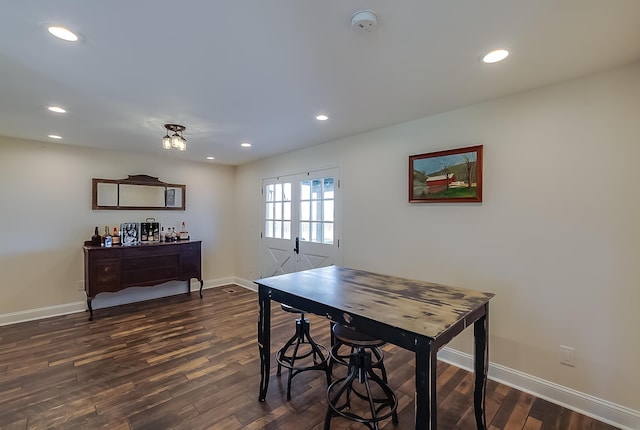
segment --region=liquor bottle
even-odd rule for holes
[[[120,236],[118,232],[116,227],[114,227],[113,231],[112,240],[112,244],[115,245],[120,245],[121,243]]]
[[[105,226],[104,229],[104,234],[101,239],[101,246],[105,247],[105,240],[106,238],[109,234],[109,230],[108,226]]]
[[[185,222],[183,221],[181,225],[181,230],[179,233],[179,240],[187,240],[189,239],[189,235],[187,231],[186,230]]]
[[[112,241],[113,239],[108,230],[108,226],[105,226],[105,231],[104,246],[107,247],[112,247]]]
[[[148,234],[147,227],[146,223],[141,223],[141,240],[142,242],[146,242],[148,239]]]
[[[175,227],[172,227],[171,238],[171,242],[176,242],[178,237],[175,231]]]
[[[161,229],[160,238],[159,237],[160,242],[165,242],[165,238],[164,225]]]
[[[100,246],[101,244],[101,236],[100,236],[98,231],[98,227],[96,226],[94,231],[94,235],[91,238],[91,242],[92,246]]]

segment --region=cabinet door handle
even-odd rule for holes
[[[296,237],[295,240],[295,248],[292,250],[297,254],[299,254],[299,237]]]

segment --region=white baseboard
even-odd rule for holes
[[[495,363],[489,363],[488,378],[495,381],[525,392],[606,423],[625,430],[640,429],[640,412],[554,383]],[[473,356],[450,348],[445,346],[438,354],[438,358],[443,361],[473,372]]]
[[[237,284],[234,277],[227,277],[223,278],[220,278],[212,280],[208,280],[204,281],[203,290],[213,288],[221,287],[226,285],[230,285]],[[198,281],[191,279],[191,291],[198,291],[200,286]]]
[[[184,293],[184,281],[172,281],[152,288],[146,287],[134,287],[115,293],[105,293],[97,297],[92,304],[94,309],[98,309],[106,307],[146,300],[153,299],[160,297]],[[86,301],[80,301],[66,304],[45,307],[3,314],[0,314],[0,326],[64,315],[87,311],[87,306]],[[236,283],[235,277],[228,277],[204,281],[203,289],[214,288]],[[190,286],[190,291],[199,291],[200,285],[198,281],[192,280]]]
[[[35,320],[86,311],[86,302],[82,301],[81,302],[77,302],[40,308],[4,314],[0,314],[0,326]]]
[[[241,278],[236,277],[234,280],[235,284],[243,287],[252,291],[257,292],[258,290],[257,284],[256,284],[252,281],[251,281]]]

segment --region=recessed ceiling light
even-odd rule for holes
[[[63,40],[68,41],[74,42],[78,40],[78,36],[76,34],[64,27],[58,26],[49,26],[48,29],[49,33]]]
[[[49,138],[54,139],[62,139],[62,137],[58,135],[55,135],[52,134],[48,135]]]
[[[499,49],[492,51],[482,57],[482,61],[489,64],[499,62],[505,59],[509,54],[510,53],[506,50],[502,49]]]
[[[215,160],[215,157],[211,156],[207,156],[206,159],[209,160]]]
[[[50,106],[49,105],[48,110],[57,113],[66,113],[66,111],[64,108],[57,106]]]
[[[241,142],[241,146],[245,148],[248,148],[252,146],[251,144],[247,142],[243,142],[242,144]]]
[[[321,115],[317,115],[316,118],[319,121],[324,121],[328,120],[328,116],[323,114],[319,114]]]

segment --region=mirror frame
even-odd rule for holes
[[[92,178],[92,209],[95,210],[186,210],[186,185],[166,183],[161,181],[156,177],[145,175],[128,175],[127,179],[108,179]],[[135,185],[163,187],[165,192],[165,206],[121,206],[119,203],[119,185]],[[117,197],[117,205],[111,206],[98,205],[98,184],[115,184],[118,186]],[[180,206],[172,206],[170,207],[166,205],[166,192],[168,188],[180,188],[182,191],[182,201]]]

